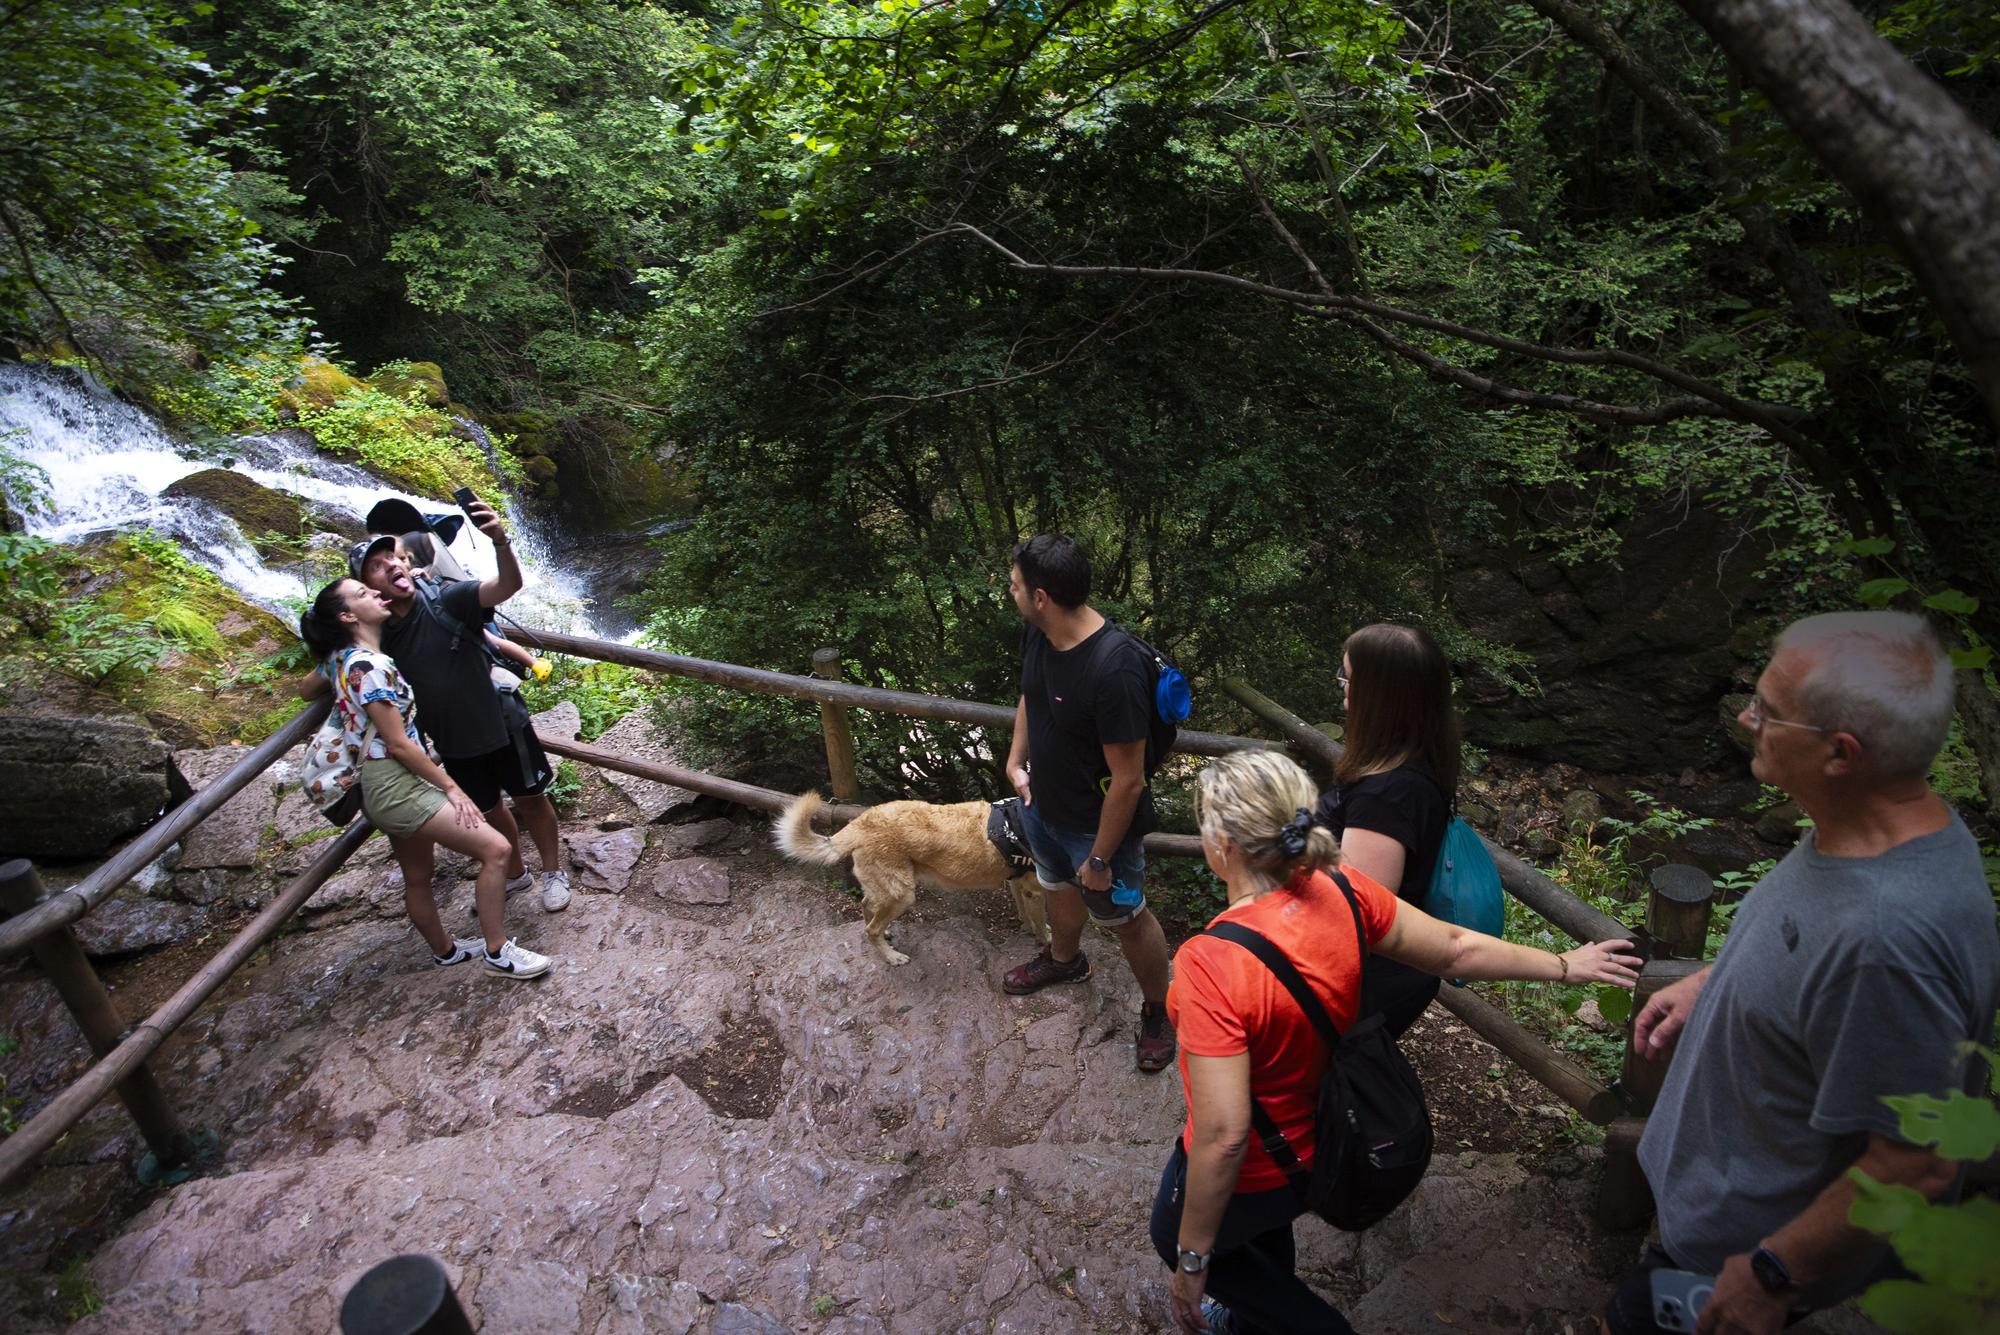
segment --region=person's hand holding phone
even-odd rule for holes
[[[478,500],[469,487],[460,487],[454,491],[454,498],[476,528],[498,547],[507,546],[509,541],[502,522],[496,512],[484,502]]]

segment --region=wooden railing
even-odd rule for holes
[[[736,689],[818,702],[832,787],[838,799],[859,794],[848,708],[856,707],[1011,732],[1015,722],[1013,708],[858,685],[837,680],[840,652],[824,648],[813,655],[813,676],[793,675],[653,651],[581,636],[522,630],[514,637],[554,652],[714,683]],[[1439,1002],[1554,1095],[1595,1125],[1611,1123],[1627,1110],[1620,1095],[1493,1006],[1462,987],[1446,987]],[[1650,940],[1593,907],[1489,840],[1506,891],[1577,941],[1640,939],[1643,950]],[[1182,730],[1175,750],[1218,756],[1237,750],[1286,747],[1312,766],[1329,769],[1342,754],[1339,744],[1245,683],[1231,679],[1223,684],[1229,693],[1282,736],[1283,742]],[[590,745],[542,739],[545,750],[603,768],[672,785],[766,812],[780,812],[795,796],[682,767],[620,755]],[[1143,840],[1148,856],[1201,857],[1200,840],[1192,835],[1153,833]],[[852,819],[864,808],[843,802],[821,808],[818,820],[832,827]]]
[[[158,1171],[167,1173],[193,1156],[195,1143],[146,1064],[149,1057],[334,874],[374,828],[359,817],[262,911],[145,1020],[130,1028],[70,929],[72,924],[100,905],[287,752],[310,737],[330,707],[324,702],[309,706],[192,798],[137,838],[78,885],[47,896],[31,863],[19,858],[0,865],[0,956],[24,950],[32,952],[98,1059],[82,1076],[0,1143],[0,1186],[18,1176],[114,1090],[133,1116]]]
[[[342,866],[374,829],[363,817],[341,834],[259,914],[149,1017],[129,1029],[69,928],[103,902],[317,728],[329,706],[310,705],[221,776],[75,886],[48,897],[25,859],[0,865],[0,955],[32,950],[98,1057],[91,1068],[0,1145],[0,1185],[13,1180],[114,1090],[126,1104],[161,1168],[186,1161],[194,1144],[146,1066],[147,1059]],[[842,682],[837,650],[815,654],[813,676],[801,676],[670,654],[580,636],[513,629],[509,634],[547,650],[755,692],[817,702],[836,798],[859,796],[848,710],[861,708],[1010,732],[1013,708]],[[1447,986],[1439,996],[1445,1006],[1562,1101],[1596,1124],[1611,1123],[1600,1214],[1621,1223],[1646,1202],[1632,1150],[1666,1066],[1644,1063],[1629,1051],[1621,1090],[1608,1088],[1468,990]],[[1577,941],[1638,938],[1648,954],[1668,942],[1698,954],[1707,919],[1704,899],[1687,883],[1660,895],[1647,917],[1652,933],[1634,933],[1489,841],[1505,890]],[[1239,680],[1224,688],[1285,738],[1281,741],[1181,730],[1175,750],[1213,756],[1249,749],[1292,749],[1310,764],[1330,766],[1341,754],[1337,743]],[[769,812],[782,811],[793,795],[662,762],[633,758],[581,743],[542,739],[549,752]],[[1157,832],[1144,839],[1148,856],[1201,857],[1198,837]],[[1693,966],[1650,962],[1639,986],[1640,999]],[[822,809],[822,819],[837,825],[865,808],[842,801]]]

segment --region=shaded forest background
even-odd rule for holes
[[[581,536],[693,513],[640,602],[660,643],[709,657],[797,669],[818,644],[839,644],[865,680],[982,699],[1005,699],[1014,681],[1004,553],[1019,534],[1067,527],[1097,552],[1104,600],[1207,681],[1238,671],[1310,717],[1333,716],[1338,641],[1366,620],[1421,618],[1456,658],[1474,701],[1531,695],[1552,683],[1455,574],[1478,560],[1610,573],[1639,561],[1710,561],[1744,622],[1830,607],[1927,602],[1974,667],[2000,635],[1995,433],[1976,385],[1900,256],[1702,30],[1674,6],[1489,3],[1383,6],[1352,0],[1137,3],[754,0],[702,6],[623,0],[242,0],[172,6],[24,0],[0,13],[0,331],[19,354],[75,357],[199,435],[246,429],[308,349],[365,369],[401,359],[439,362],[456,398],[545,445],[560,470],[540,495]],[[1990,130],[2000,109],[2000,16],[1987,3],[1914,0],[1861,7],[1882,34]],[[954,795],[968,780],[951,740],[899,731],[870,738],[879,765]],[[2000,756],[1988,678],[1967,672],[1965,731],[1989,763]],[[801,720],[753,700],[717,727],[785,730]],[[675,495],[631,485],[635,460],[674,469]],[[1673,515],[1701,515],[1700,542],[1679,551]]]

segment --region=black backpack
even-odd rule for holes
[[[1102,661],[1121,635],[1135,644],[1154,666],[1153,705],[1148,714],[1148,729],[1144,757],[1144,770],[1149,777],[1156,773],[1172,751],[1178,735],[1178,724],[1191,714],[1191,697],[1185,677],[1172,661],[1140,637],[1113,622],[1114,635],[1106,637],[1095,653],[1094,671],[1102,671]]]
[[[1343,1231],[1361,1231],[1392,1212],[1421,1181],[1432,1155],[1433,1129],[1419,1078],[1388,1032],[1381,1014],[1371,1012],[1364,981],[1361,1017],[1342,1036],[1315,993],[1282,951],[1255,930],[1230,921],[1209,926],[1206,933],[1238,944],[1256,956],[1291,994],[1330,1052],[1330,1060],[1319,1089],[1315,1115],[1315,1161],[1309,1171],[1260,1102],[1252,1098],[1252,1122],[1262,1145],[1313,1212]],[[1367,944],[1354,891],[1344,875],[1337,871],[1330,874],[1346,897],[1352,913],[1365,978]]]

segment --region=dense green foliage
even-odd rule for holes
[[[557,441],[571,518],[638,519],[621,461],[670,452],[699,511],[643,601],[658,641],[717,658],[795,668],[827,643],[865,680],[997,700],[1012,690],[1014,620],[1002,596],[1008,545],[1040,527],[1076,530],[1098,555],[1102,599],[1195,670],[1205,724],[1228,725],[1215,677],[1241,670],[1308,715],[1332,713],[1331,646],[1361,620],[1425,617],[1462,665],[1530,685],[1533,665],[1461,628],[1446,572],[1483,541],[1615,561],[1627,517],[1692,504],[1729,514],[1793,606],[1927,598],[1972,647],[2000,636],[2000,542],[1993,429],[1906,272],[1836,186],[1676,8],[1643,5],[1614,20],[1555,0],[1385,7],[1351,0],[947,4],[750,0],[672,7],[649,0],[247,0],[180,11],[30,2],[0,32],[39,58],[6,62],[0,188],[25,265],[7,267],[0,323],[24,345],[65,336],[210,355],[234,349],[185,397],[211,419],[291,357],[282,312],[305,314],[349,361],[438,360],[457,396]],[[2000,102],[1989,8],[1950,0],[1873,5],[1881,28],[1989,125]],[[877,782],[969,792],[971,737],[877,718],[861,741]],[[357,398],[303,408],[323,435],[377,438],[395,404]],[[800,710],[758,701],[709,715],[727,727],[810,731]]]

